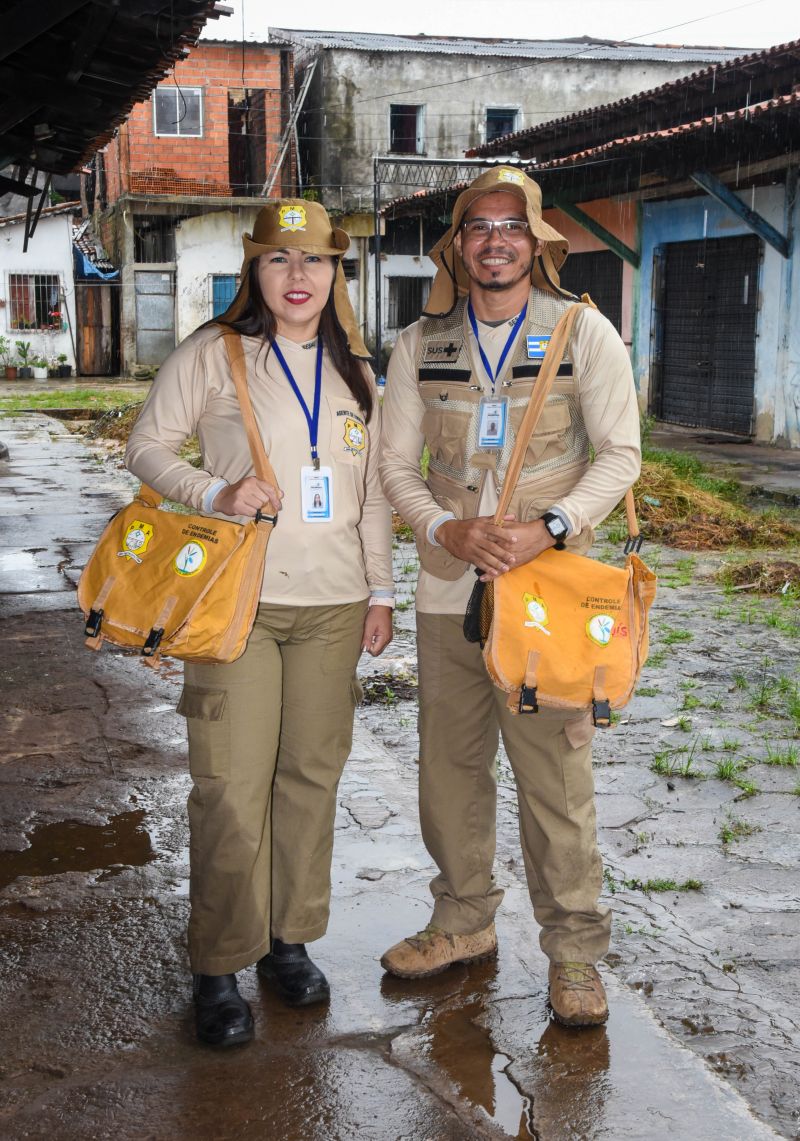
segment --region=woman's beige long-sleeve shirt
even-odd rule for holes
[[[369,424],[328,355],[324,352],[318,445],[321,465],[330,467],[333,475],[333,517],[325,523],[304,523],[301,517],[301,468],[311,463],[307,420],[276,357],[259,338],[242,337],[249,390],[264,445],[284,496],[277,526],[270,537],[261,601],[291,605],[330,605],[359,601],[371,595],[382,601],[393,596],[390,511],[379,484],[377,466],[381,411],[377,397]],[[231,485],[254,472],[223,339],[214,327],[198,330],[183,342],[161,367],[128,442],[126,464],[132,473],[166,497],[202,512],[212,489],[223,479]],[[279,336],[278,343],[309,409],[313,408],[317,340],[300,345]],[[185,439],[197,432],[204,466],[199,470],[177,455]],[[354,421],[363,431],[351,430]]]

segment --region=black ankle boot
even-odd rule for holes
[[[249,1004],[239,995],[235,973],[217,976],[205,975],[193,975],[193,988],[196,1016],[196,1034],[199,1041],[215,1047],[225,1047],[249,1042],[254,1037],[254,1022]]]
[[[278,993],[289,1006],[301,1006],[327,1001],[330,996],[329,985],[323,973],[310,959],[303,943],[289,944],[275,938],[272,943],[272,951],[257,962],[257,973],[263,979],[273,984]]]

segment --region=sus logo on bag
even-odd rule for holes
[[[586,623],[586,631],[589,638],[598,645],[602,647],[607,646],[611,640],[614,628],[615,621],[613,617],[605,614],[597,614]]]
[[[205,547],[202,543],[195,541],[185,543],[176,556],[173,564],[176,572],[182,576],[187,577],[194,575],[203,569],[207,558],[207,552]]]
[[[135,519],[129,526],[123,540],[123,550],[118,552],[118,556],[132,560],[139,564],[143,563],[140,555],[145,553],[154,532],[153,526]]]
[[[543,599],[526,592],[523,596],[523,601],[527,618],[524,624],[527,627],[536,628],[546,635],[550,636],[551,632],[546,627],[549,623],[549,615],[547,607]]]

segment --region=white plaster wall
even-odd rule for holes
[[[50,357],[65,353],[71,366],[75,367],[75,356],[69,330],[58,332],[43,332],[9,329],[9,274],[58,274],[65,293],[67,319],[74,334],[76,320],[72,252],[71,215],[60,215],[53,217],[41,217],[26,252],[23,253],[24,223],[8,224],[0,229],[0,334],[9,337],[13,345],[16,340],[30,341],[32,355]]]
[[[390,152],[390,104],[415,104],[425,106],[425,156],[433,158],[460,158],[466,149],[484,142],[486,107],[519,107],[518,130],[593,106],[601,105],[683,76],[703,65],[699,62],[609,61],[582,59],[534,60],[333,49],[323,52],[317,97],[323,111],[320,119],[308,118],[310,134],[321,134],[320,151],[312,144],[311,174],[321,189],[324,205],[345,210],[372,210],[372,157]],[[384,186],[385,200],[409,193],[408,187]]]
[[[385,344],[393,344],[401,330],[389,328],[387,322],[389,303],[389,278],[397,276],[404,277],[424,276],[432,279],[436,271],[433,261],[426,256],[392,254],[382,257],[381,266],[382,339]],[[369,341],[374,345],[375,333],[375,305],[376,287],[375,258],[372,254],[369,258],[368,273],[368,286],[369,308],[366,321]]]
[[[261,204],[257,202],[251,208],[245,207],[236,212],[223,211],[196,216],[182,221],[176,228],[176,339],[179,343],[212,315],[212,274],[239,274],[243,258],[242,233],[252,233],[254,221]]]

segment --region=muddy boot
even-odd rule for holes
[[[608,1007],[603,984],[595,967],[591,963],[577,962],[550,963],[549,974],[549,1002],[555,1019],[564,1026],[576,1027],[598,1025],[606,1021],[608,1014]]]
[[[227,974],[219,976],[193,975],[193,988],[196,1017],[196,1033],[198,1040],[208,1045],[221,1048],[250,1042],[254,1035],[254,1022],[249,1004],[239,995],[235,974]]]
[[[329,985],[323,973],[310,959],[303,943],[292,944],[273,938],[271,952],[260,959],[256,967],[259,977],[271,983],[284,1001],[290,1006],[304,1006],[326,1001],[331,997]]]
[[[487,927],[477,932],[466,935],[448,933],[430,925],[416,935],[406,938],[389,949],[381,959],[381,966],[388,972],[401,978],[412,979],[428,977],[440,973],[456,963],[473,963],[482,962],[495,957],[497,953],[497,943],[494,922]]]

